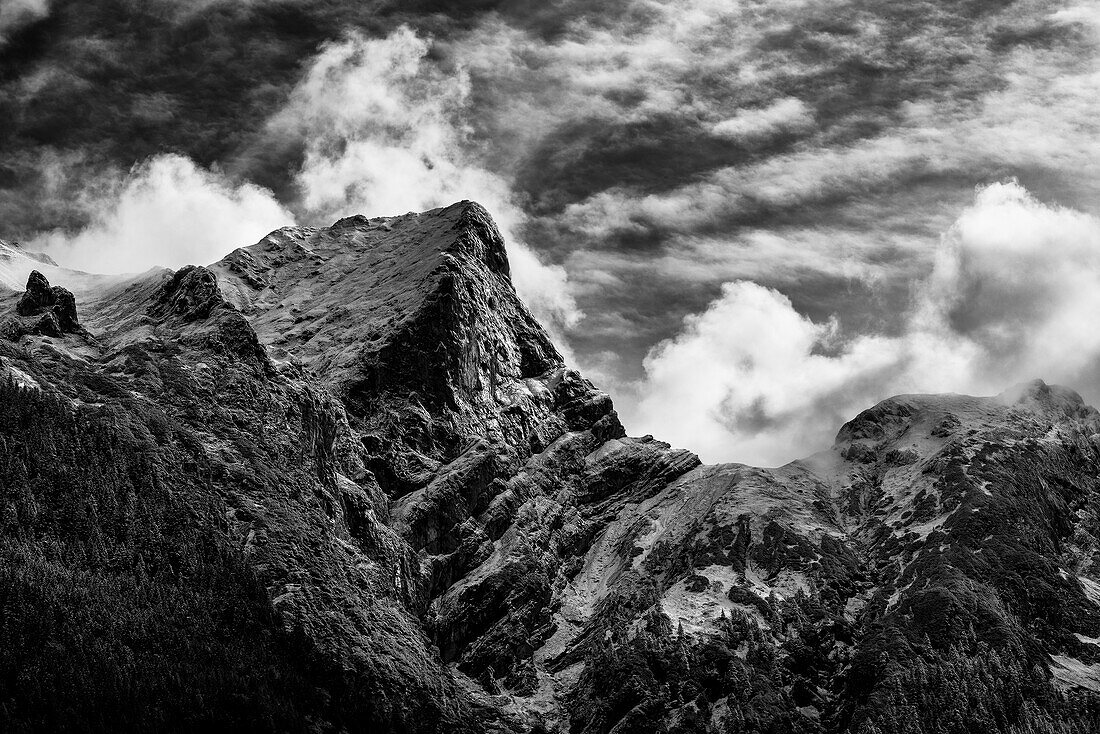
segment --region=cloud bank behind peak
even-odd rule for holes
[[[0,48],[0,113],[13,124],[0,131],[0,221],[9,237],[41,240],[85,267],[210,259],[292,221],[321,226],[344,214],[390,215],[472,198],[490,208],[509,240],[518,288],[593,378],[611,386],[632,430],[651,430],[717,459],[777,461],[827,443],[823,429],[899,389],[997,391],[1021,377],[1062,380],[1100,399],[1090,375],[1095,351],[1086,324],[1100,180],[1099,16],[1090,6],[1031,0],[1008,4],[795,0],[730,4],[706,0],[619,0],[601,5],[480,3],[477,9],[411,4],[398,9],[335,0],[154,4],[123,20],[95,3],[59,3],[19,27],[19,41]],[[187,242],[172,233],[172,210],[202,205],[213,211]],[[29,46],[38,22],[54,29]],[[813,418],[795,428],[798,411]]]

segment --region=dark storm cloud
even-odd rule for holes
[[[823,425],[896,389],[991,389],[1032,374],[1072,374],[1076,384],[1087,383],[1087,359],[1070,372],[1059,359],[1007,361],[994,336],[1005,327],[977,303],[963,297],[951,320],[927,319],[919,293],[944,250],[939,238],[972,199],[974,186],[1020,175],[1046,192],[1095,190],[1096,181],[1080,161],[1096,161],[1095,18],[1087,11],[1043,3],[996,6],[988,4],[774,3],[735,7],[705,3],[650,4],[653,22],[626,26],[580,19],[555,39],[535,39],[508,23],[488,23],[451,50],[468,61],[473,79],[506,93],[484,97],[484,136],[525,152],[496,157],[512,167],[515,190],[529,197],[529,238],[565,262],[586,318],[574,332],[579,351],[612,381],[630,376],[609,353],[636,355],[676,328],[683,313],[699,313],[680,336],[650,354],[634,400],[625,400],[625,413],[643,427],[662,425],[667,436],[719,456],[772,459],[801,452],[809,436],[775,419],[764,432],[736,431],[737,421],[701,422],[698,415],[771,405],[776,414],[829,416]],[[1050,324],[1036,306],[1045,296],[1021,297],[1005,310],[1027,323]],[[1027,328],[1012,334],[1012,350],[1032,356],[1043,331]],[[730,345],[742,311],[756,316],[767,328]],[[918,353],[939,354],[948,342],[958,348],[943,370],[930,370]],[[1018,198],[1000,207],[982,199],[977,209],[1040,212]],[[766,364],[771,353],[773,381],[737,364]],[[749,280],[776,288],[785,296],[735,285]],[[1007,277],[995,268],[980,268],[979,282]],[[767,346],[775,335],[798,347],[791,351]],[[683,431],[670,426],[669,415],[685,415]],[[774,404],[800,394],[808,397],[785,407]],[[760,359],[736,359],[739,348]]]
[[[833,146],[876,135],[891,127],[901,105],[946,95],[956,102],[973,98],[998,84],[995,55],[1010,47],[1013,36],[981,29],[987,21],[996,30],[1015,18],[994,22],[982,17],[982,7],[949,4],[779,3],[733,6],[703,3],[671,4],[636,2],[642,22],[615,22],[614,18],[577,15],[566,32],[548,42],[505,23],[487,25],[452,52],[484,57],[472,67],[474,78],[502,94],[482,100],[499,114],[485,116],[486,134],[496,140],[501,130],[516,130],[507,109],[535,107],[551,118],[530,123],[546,129],[531,146],[516,177],[518,188],[532,197],[540,211],[562,206],[607,188],[624,185],[644,191],[678,186],[714,169],[772,156],[813,133]],[[798,124],[768,126],[768,109],[797,109]],[[724,135],[753,123],[745,111],[757,111],[757,134]],[[1017,32],[1031,44],[1054,34]],[[1034,21],[1044,30],[1052,25],[1043,19]]]
[[[518,285],[545,318],[570,332],[578,361],[613,389],[634,430],[652,430],[718,457],[770,460],[805,451],[836,418],[899,389],[990,389],[1041,373],[1077,380],[1091,364],[1048,348],[1057,315],[1073,319],[1088,298],[1050,299],[1069,278],[1068,293],[1087,293],[1092,270],[1072,279],[1068,259],[1086,258],[1098,198],[1097,13],[1057,3],[808,1],[618,0],[608,3],[464,2],[360,3],[343,0],[146,2],[54,2],[49,15],[25,16],[0,52],[0,154],[0,223],[6,236],[25,236],[73,252],[123,242],[127,262],[151,238],[186,247],[148,228],[188,205],[219,213],[193,239],[216,258],[219,230],[241,239],[279,219],[319,225],[342,213],[390,214],[470,197],[485,200],[513,241]],[[1015,240],[984,235],[999,216],[1013,218],[1028,233],[1026,252],[1052,251],[1052,280],[1024,295],[995,257]],[[1054,247],[1032,226],[1038,221],[1078,243]],[[1038,199],[1014,184],[974,197],[975,188],[1016,176]],[[923,294],[931,288],[952,308],[938,312]],[[1014,313],[1015,331],[995,314]],[[789,416],[817,416],[795,427]]]
[[[33,163],[38,157],[76,157],[107,170],[125,170],[151,156],[168,152],[186,155],[202,166],[221,165],[241,180],[252,180],[289,196],[288,175],[300,162],[300,146],[270,146],[260,135],[271,112],[281,106],[321,43],[341,37],[350,28],[381,35],[401,22],[380,3],[357,2],[258,0],[246,1],[204,0],[132,2],[125,0],[61,0],[52,4],[52,13],[28,20],[0,49],[0,118],[0,202],[8,233],[23,236],[55,220],[54,212],[39,214],[20,205],[20,191],[42,185]],[[428,26],[448,24],[428,18]]]

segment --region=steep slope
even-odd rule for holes
[[[352,217],[320,229],[284,228],[212,265],[113,278],[71,273],[6,245],[0,323],[5,419],[0,428],[0,639],[16,652],[0,661],[0,722],[5,730],[98,729],[203,729],[452,732],[851,732],[1093,731],[1100,699],[1099,416],[1070,391],[1036,382],[997,397],[903,396],[885,401],[845,424],[831,450],[777,469],[701,465],[694,455],[651,438],[627,438],[608,397],[568,367],[514,292],[503,241],[484,208],[465,203],[393,218]],[[46,672],[68,657],[76,661],[67,677]],[[52,313],[59,328],[39,328]]]
[[[458,578],[481,563],[530,497],[541,493],[608,437],[623,434],[607,397],[562,365],[557,353],[513,292],[501,239],[484,210],[466,202],[443,210],[373,223],[353,218],[321,231],[283,230],[209,268],[155,271],[80,291],[81,332],[53,335],[15,328],[0,346],[0,358],[11,380],[100,426],[137,433],[169,492],[224,508],[215,534],[224,552],[238,552],[267,592],[285,634],[304,638],[323,668],[319,682],[332,699],[327,710],[310,716],[365,730],[435,731],[480,730],[499,717],[480,697],[459,689],[445,663],[492,625],[505,632],[493,659],[507,659],[544,613],[537,602],[516,610],[499,593],[500,580],[473,589],[494,599],[445,614],[431,604]],[[639,444],[639,466],[671,454],[691,465],[695,458],[651,441]],[[283,310],[311,298],[322,309],[299,319],[302,331],[286,327]],[[49,270],[55,281],[84,280],[62,270]],[[11,293],[8,321],[16,323],[18,294]],[[328,271],[319,286],[300,275]],[[543,595],[553,572],[534,583]],[[545,553],[541,564],[560,564],[556,555]],[[431,642],[445,638],[443,658]],[[209,515],[191,519],[208,530]],[[34,526],[16,510],[16,524]],[[68,463],[63,470],[79,475],[82,468]]]
[[[771,471],[733,465],[697,468],[636,507],[626,507],[590,551],[581,577],[563,598],[587,597],[582,609],[599,610],[601,602],[651,584],[650,594],[615,604],[615,616],[573,612],[573,618],[612,637],[609,650],[573,657],[588,663],[630,660],[636,686],[625,697],[621,688],[601,689],[599,679],[581,680],[585,704],[571,719],[577,731],[737,731],[741,730],[899,732],[962,731],[1091,731],[1096,726],[1097,656],[1096,534],[1100,417],[1073,392],[1036,382],[995,397],[903,396],[883,402],[843,426],[833,450]],[[650,635],[639,646],[636,620],[659,611],[682,636]]]
[[[58,337],[29,333],[0,346],[4,367],[21,383],[95,430],[128,437],[121,447],[107,440],[105,461],[112,466],[135,454],[146,457],[153,475],[145,493],[164,492],[177,499],[170,521],[213,535],[214,553],[234,556],[263,587],[280,623],[272,632],[281,642],[313,650],[319,671],[305,658],[299,674],[324,688],[328,711],[306,711],[307,718],[405,730],[455,730],[470,717],[410,614],[388,597],[412,558],[400,539],[379,522],[372,525],[370,556],[351,539],[344,503],[369,517],[383,497],[339,478],[361,466],[341,406],[321,389],[277,370],[241,313],[223,300],[211,272],[203,268],[186,268],[174,273],[151,273],[110,289],[83,314],[87,330]],[[32,548],[51,541],[57,527],[36,529],[37,511],[15,512]],[[66,474],[82,476],[84,471],[61,446],[47,452]],[[77,497],[64,500],[80,504],[93,519],[105,514],[99,502]],[[117,570],[99,558],[86,572],[110,578]],[[112,501],[123,502],[136,490],[123,484]],[[44,468],[29,475],[32,485],[44,481]],[[263,710],[249,726],[263,730]],[[75,528],[77,542],[87,542],[83,526]],[[214,722],[226,713],[216,708],[207,714]],[[173,555],[187,555],[187,546],[171,549]],[[140,577],[144,571],[126,567],[123,572]],[[127,647],[126,630],[115,630]],[[201,571],[194,583],[209,583]]]

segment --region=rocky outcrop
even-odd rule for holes
[[[217,275],[205,267],[187,266],[171,275],[158,296],[156,301],[150,308],[150,313],[158,315],[173,315],[189,322],[209,317],[214,310],[226,303],[218,287]]]
[[[10,567],[24,580],[13,598],[47,598],[48,587],[78,590],[56,603],[50,621],[76,615],[95,633],[74,635],[44,622],[36,637],[80,660],[99,660],[118,689],[76,697],[74,720],[109,720],[110,705],[163,721],[179,702],[212,707],[192,729],[232,720],[254,729],[426,732],[840,732],[1089,731],[1100,689],[1100,485],[1100,416],[1071,391],[1035,382],[994,397],[898,396],[871,408],[841,428],[833,449],[777,469],[701,464],[696,456],[650,437],[628,437],[608,396],[568,366],[514,292],[504,243],[484,208],[462,201],[450,207],[394,218],[348,217],[327,228],[284,228],[212,265],[101,283],[80,298],[86,334],[69,345],[30,330],[0,347],[6,394],[30,433],[0,432],[1,589]],[[102,657],[102,650],[130,643],[115,619],[148,607],[144,599],[175,600],[142,624],[179,647],[201,617],[218,642],[251,635],[264,642],[208,650],[218,685],[154,652]],[[30,693],[24,676],[3,670],[0,713],[26,723],[31,709],[7,701],[71,701],[68,690],[99,691],[89,678]],[[15,319],[60,318],[72,302],[33,276]],[[79,571],[65,585],[47,584],[41,565],[63,557]],[[34,614],[0,616],[0,641],[26,638],[26,627]],[[218,598],[235,598],[241,613],[196,614]],[[36,416],[73,434],[42,442]],[[111,604],[87,607],[106,588]],[[243,674],[239,659],[262,661]]]
[[[423,487],[439,467],[459,457],[469,436],[482,436],[523,456],[529,453],[530,433],[551,416],[553,397],[547,382],[563,368],[559,353],[515,293],[511,283],[504,244],[488,213],[476,203],[464,202],[449,207],[406,217],[376,219],[348,218],[325,230],[294,228],[275,232],[254,247],[237,250],[212,268],[220,274],[227,299],[240,308],[274,356],[284,355],[307,369],[344,402],[358,427],[377,479],[394,499]]]
[[[17,305],[17,312],[23,316],[28,316],[40,311],[50,308],[54,305],[55,299],[47,279],[37,271],[32,271],[27,283],[26,290]]]
[[[16,339],[25,334],[34,334],[59,338],[65,334],[79,332],[80,327],[74,294],[61,286],[52,287],[44,275],[35,269],[30,273],[25,290],[16,306],[16,313],[22,318],[16,323],[10,323],[8,329],[9,338]]]

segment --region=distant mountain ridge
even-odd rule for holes
[[[608,396],[570,368],[515,292],[501,235],[481,205],[462,202],[424,213],[384,218],[348,217],[327,228],[285,228],[212,264],[110,278],[74,273],[0,243],[0,565],[0,729],[145,731],[582,732],[1089,732],[1100,728],[1100,415],[1069,390],[1034,381],[993,397],[899,395],[845,423],[832,449],[776,469],[701,464],[696,455],[651,438],[628,438]],[[53,302],[18,306],[33,269],[37,293],[72,291],[80,328],[42,330],[39,321]]]

